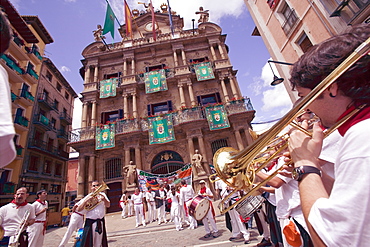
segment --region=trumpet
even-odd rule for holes
[[[20,236],[25,229],[27,225],[28,218],[30,214],[29,210],[26,210],[26,211],[18,228],[15,235],[11,236],[9,240],[9,244],[8,246],[14,247],[19,246],[19,243],[18,243]]]
[[[256,195],[256,191],[277,175],[279,171],[283,169],[282,167],[269,176],[267,179],[256,184],[254,182],[256,173],[263,169],[267,164],[278,156],[287,148],[289,136],[275,138],[287,125],[291,125],[307,134],[311,136],[309,132],[293,122],[308,106],[344,73],[362,57],[368,54],[370,50],[370,37],[353,52],[306,96],[269,130],[264,133],[255,140],[251,145],[239,152],[235,149],[230,147],[225,147],[217,150],[213,158],[213,163],[215,167],[216,173],[209,176],[211,182],[217,181],[216,177],[222,180],[229,186],[234,188],[233,192],[223,199],[219,205],[222,215],[236,206],[250,196]],[[365,106],[365,105],[359,107],[343,118],[325,132],[325,137],[329,135],[333,132]],[[225,208],[225,203],[234,192],[239,190],[243,190],[247,192],[244,196],[229,207]],[[278,140],[279,144],[273,147],[267,147],[272,144]],[[270,151],[273,153],[266,156],[265,154]],[[290,163],[285,164],[290,166]]]
[[[109,189],[109,187],[103,181],[101,185],[91,194],[92,198],[87,202],[84,208],[88,211],[89,211],[95,208],[100,202],[99,198],[97,197],[99,193],[105,190]]]

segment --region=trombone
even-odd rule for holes
[[[257,185],[254,185],[255,173],[261,170],[272,160],[288,146],[287,138],[268,159],[260,161],[263,154],[262,150],[268,150],[267,146],[273,142],[281,131],[290,124],[310,135],[307,131],[294,124],[293,120],[299,116],[301,112],[308,108],[308,106],[344,73],[362,57],[368,54],[370,50],[370,38],[369,38],[359,46],[335,69],[322,81],[304,98],[281,119],[268,131],[264,133],[249,146],[239,152],[231,147],[225,147],[218,150],[213,157],[213,162],[216,170],[215,174],[210,175],[209,179],[212,183],[216,181],[215,177],[217,176],[225,182],[229,186],[234,188],[230,195],[239,190],[243,190],[247,192],[241,199],[225,209],[224,202],[228,200],[229,196],[223,199],[219,205],[221,214],[223,214],[233,208],[248,197],[255,194],[258,189],[269,181],[278,174],[278,172],[284,168],[279,169]],[[363,108],[365,104],[350,113],[325,132],[325,137],[333,132],[345,122]],[[262,163],[256,170],[255,165]]]

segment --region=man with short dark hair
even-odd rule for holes
[[[32,247],[38,247],[43,245],[47,224],[47,217],[48,203],[46,200],[47,194],[46,190],[41,190],[36,193],[36,194],[38,198],[32,205],[35,211],[35,224],[32,225],[28,227],[27,231],[29,236],[29,246]]]
[[[24,247],[28,246],[28,237],[26,231],[26,227],[32,225],[35,220],[35,212],[31,204],[27,203],[28,191],[26,187],[22,187],[17,190],[13,200],[8,204],[0,208],[0,225],[5,229],[4,238],[0,242],[0,247],[7,246],[11,243],[19,243],[19,247]],[[16,235],[20,232],[20,236],[19,239],[16,239]],[[24,223],[23,227],[19,227],[23,225],[21,224]]]

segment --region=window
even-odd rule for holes
[[[51,120],[51,125],[53,129],[56,129],[56,120],[57,119],[53,118]]]
[[[44,89],[42,95],[41,99],[46,101],[47,99],[48,101],[49,96],[49,92]]]
[[[299,45],[303,52],[307,52],[309,49],[309,48],[313,46],[313,45],[310,40],[306,34],[307,33],[303,33],[299,39],[297,40],[297,44]]]
[[[66,91],[65,93],[65,99],[68,100],[69,99],[69,95]]]
[[[218,149],[222,148],[223,147],[227,147],[229,146],[227,140],[228,139],[218,139],[220,140],[216,140],[211,143],[212,154],[214,155]]]
[[[351,0],[353,1],[347,0],[321,0],[321,2],[331,17],[338,17],[344,20],[347,24],[351,24],[356,17],[358,16],[360,12],[364,11],[370,4],[369,0]],[[362,20],[358,20],[361,21],[362,23]]]
[[[45,159],[44,162],[44,167],[43,172],[47,174],[51,174],[51,170],[52,162],[51,160]]]
[[[59,84],[58,82],[56,87],[59,92],[61,92],[62,87],[60,83]]]
[[[102,118],[101,119],[102,121],[100,122],[104,124],[108,122],[113,122],[123,118],[123,110],[121,109],[118,110],[109,112],[103,112],[101,115]]]
[[[37,190],[37,183],[32,183],[26,182],[28,183],[23,183],[23,187],[26,187],[28,189],[28,193],[33,194],[35,194]]]
[[[104,77],[104,79],[108,79],[120,77],[121,73],[122,72],[118,72],[118,73],[109,74],[105,74]]]
[[[39,163],[39,158],[40,157],[36,156],[31,155],[29,161],[28,170],[33,171],[37,171]]]
[[[148,72],[158,70],[163,69],[167,66],[165,64],[161,64],[161,65],[152,66],[148,67],[145,67],[145,72]]]
[[[271,10],[275,9],[275,8],[278,4],[280,0],[267,0],[267,4],[269,5],[270,9],[273,9]]]
[[[208,104],[212,104],[221,103],[221,100],[220,95],[217,91],[217,93],[206,95],[201,96],[197,96],[198,104],[202,106],[204,106]]]
[[[62,175],[62,172],[63,164],[58,162],[55,164],[55,175],[60,176]]]
[[[120,158],[113,158],[105,162],[105,179],[121,178],[122,176],[122,162]]]
[[[45,75],[49,82],[53,81],[52,80],[53,76],[48,70],[46,73],[46,75]]]
[[[61,187],[60,185],[52,184],[51,184],[49,193],[55,193],[53,194],[60,193],[61,193]]]
[[[59,100],[58,102],[55,98],[54,103],[54,108],[58,110],[59,106]]]
[[[148,116],[155,115],[165,114],[171,111],[172,111],[172,102],[170,101],[166,101],[168,102],[164,102],[155,104],[147,105],[148,115]]]
[[[282,26],[283,30],[286,35],[289,35],[296,24],[297,22],[298,24],[298,18],[293,8],[292,10],[287,3],[284,3],[283,7],[279,10],[279,13],[282,18],[283,23]]]
[[[48,184],[44,183],[42,183],[40,189],[40,190],[44,190],[48,191]]]
[[[204,62],[208,62],[208,60],[209,62],[208,57],[206,57],[202,58],[190,59],[190,63],[193,64],[201,63]]]

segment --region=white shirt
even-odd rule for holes
[[[4,69],[0,63],[0,110],[1,114],[0,123],[0,168],[5,166],[14,160],[16,154],[14,142],[13,140],[15,133],[14,125],[12,115],[12,107],[10,91],[9,86],[8,75],[5,69]]]
[[[5,236],[11,236],[15,234],[20,225],[25,214],[28,209],[30,213],[28,220],[33,219],[35,219],[35,212],[33,207],[31,204],[27,204],[23,206],[17,208],[17,205],[13,203],[9,203],[0,208],[0,225],[2,225],[5,231],[4,237]]]
[[[35,201],[32,205],[34,209],[35,213],[35,214],[41,211],[45,208],[48,208],[48,203],[46,200],[44,205],[41,203],[37,201]],[[46,221],[46,217],[47,213],[46,211],[42,213],[37,215],[35,219],[37,221]]]
[[[143,194],[141,191],[138,195],[134,194],[131,196],[132,199],[135,205],[142,204],[143,200],[142,202],[143,198]]]
[[[356,124],[348,129],[341,141],[338,156],[335,162],[335,182],[329,198],[320,198],[312,206],[308,219],[319,236],[327,246],[355,246],[357,247],[368,246],[370,239],[369,222],[370,224],[370,183],[369,179],[370,175],[370,132],[369,128],[370,124],[370,118]]]
[[[95,220],[97,219],[101,219],[105,216],[106,210],[105,204],[104,201],[100,201],[97,206],[93,209],[86,212],[86,218]],[[103,196],[109,201],[109,200],[105,193],[103,192],[98,193]],[[88,194],[91,195],[91,194],[92,193]]]
[[[145,195],[147,201],[154,202],[155,192],[153,191],[149,192],[151,191],[149,191],[145,192],[146,197]]]
[[[213,195],[212,191],[208,188],[206,186],[206,189],[205,194],[207,195],[202,195],[199,189],[198,195],[201,195],[205,198],[209,200],[210,200],[212,199],[208,196],[213,196]]]
[[[183,203],[188,201],[192,199],[193,199],[194,195],[194,191],[192,187],[193,186],[187,185],[182,187],[181,186],[180,193],[180,203],[183,204]]]

